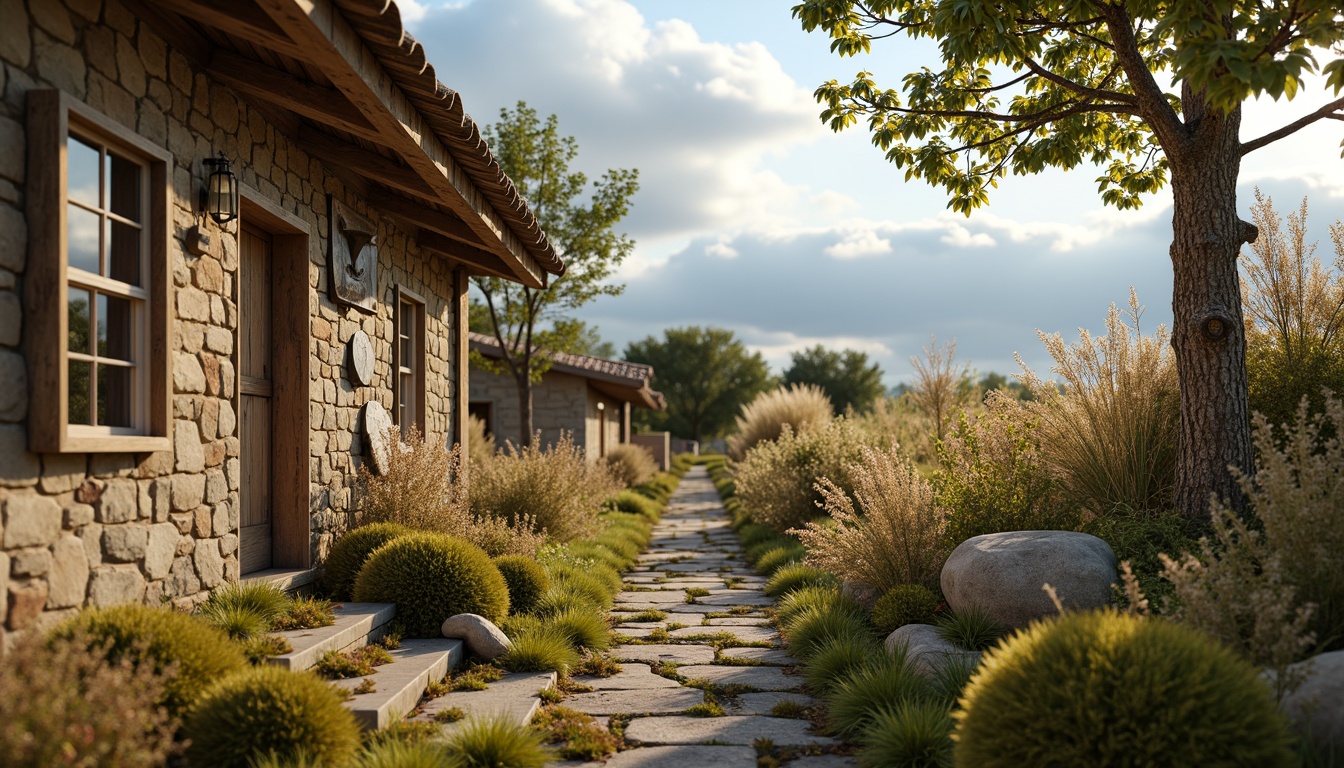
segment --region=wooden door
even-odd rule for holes
[[[240,347],[239,351],[241,484],[241,572],[245,574],[270,568],[273,562],[272,499],[272,410],[273,406],[271,237],[267,234],[243,224],[240,235],[241,253],[239,295]]]

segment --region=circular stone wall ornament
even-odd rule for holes
[[[391,441],[397,440],[398,436],[394,432],[394,425],[387,411],[377,400],[367,402],[363,409],[364,432],[369,449],[368,453],[376,473],[381,475],[387,472],[389,467],[390,450],[392,446]]]
[[[357,330],[351,337],[348,343],[349,359],[349,369],[352,382],[359,386],[369,386],[373,380],[375,361],[375,354],[369,337],[361,330]]]

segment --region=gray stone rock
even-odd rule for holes
[[[512,648],[512,642],[497,626],[484,617],[469,612],[452,616],[445,620],[440,628],[444,638],[464,640],[469,652],[485,660],[492,660],[502,655]]]
[[[193,421],[177,420],[174,425],[174,448],[176,459],[176,471],[181,472],[194,473],[203,471],[205,465],[204,450],[200,439],[199,426]]]
[[[1043,588],[1046,583],[1054,588],[1067,610],[1082,610],[1101,607],[1109,602],[1112,584],[1117,580],[1115,555],[1105,541],[1087,534],[1063,531],[1024,531],[982,535],[967,540],[954,549],[941,573],[941,590],[953,611],[980,610],[1007,628],[1021,628],[1038,619],[1056,615],[1056,608]]]
[[[803,746],[839,744],[835,739],[810,733],[795,719],[755,716],[695,717],[684,716],[640,718],[631,721],[625,731],[626,742],[649,745],[702,744],[750,745],[759,739],[768,739],[778,746]]]
[[[144,557],[148,540],[148,528],[142,525],[126,524],[105,527],[102,533],[102,546],[105,558],[113,562],[134,562]]]
[[[720,685],[744,685],[762,691],[788,691],[801,689],[803,681],[801,677],[786,675],[780,667],[765,666],[690,665],[678,668],[677,672],[689,680],[704,679]]]
[[[96,507],[96,520],[100,523],[122,523],[134,520],[138,517],[139,490],[136,481],[124,479],[115,479],[107,482],[98,499]]]
[[[853,757],[841,755],[806,755],[798,758],[786,764],[788,768],[852,768],[858,764]]]
[[[645,747],[623,751],[615,754],[604,764],[604,768],[755,768],[757,761],[755,750],[751,747],[737,746],[698,746],[679,746]]]
[[[149,527],[143,566],[146,576],[150,579],[155,580],[167,577],[170,573],[180,536],[175,526],[170,523],[158,523]]]
[[[6,549],[35,546],[47,546],[54,542],[60,531],[62,516],[61,507],[52,499],[32,493],[21,493],[8,496],[3,504],[4,544]]]
[[[704,693],[697,689],[678,687],[655,689],[606,690],[575,694],[566,698],[564,705],[591,715],[638,714],[668,714],[679,713],[704,701]]]
[[[224,562],[219,552],[217,540],[211,539],[204,539],[198,541],[194,549],[193,556],[194,564],[202,586],[206,589],[212,589],[224,580]]]
[[[48,578],[49,587],[47,608],[52,609],[82,606],[85,598],[89,577],[89,566],[84,544],[78,537],[66,533],[52,546],[53,562]]]
[[[620,645],[613,651],[619,661],[667,662],[681,664],[710,664],[714,658],[714,650],[708,646],[667,644],[649,644],[645,645]]]
[[[26,367],[23,358],[19,353],[7,350],[0,350],[0,422],[18,422],[23,420],[27,414],[28,396],[28,384]]]
[[[0,486],[15,487],[36,485],[41,471],[39,456],[28,451],[26,430],[20,425],[14,424],[2,424],[0,428]]]
[[[1292,666],[1291,671],[1305,675],[1301,685],[1283,698],[1280,706],[1299,732],[1306,734],[1323,750],[1344,748],[1344,649],[1322,654]]]
[[[131,565],[103,566],[94,570],[89,582],[88,599],[90,606],[101,607],[127,603],[137,603],[141,601],[145,592],[146,582],[137,567]]]
[[[895,653],[898,647],[905,646],[907,665],[923,677],[932,679],[938,670],[951,663],[964,663],[973,667],[978,664],[982,656],[981,652],[965,650],[943,639],[937,632],[934,626],[922,624],[910,624],[901,627],[891,633],[883,643],[887,653]]]

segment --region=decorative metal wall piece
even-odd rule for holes
[[[349,376],[351,381],[358,386],[371,386],[373,379],[375,364],[375,356],[373,347],[369,338],[362,330],[357,330],[348,341],[349,367]]]
[[[375,223],[355,212],[334,197],[329,197],[330,245],[329,267],[333,300],[371,314],[376,311],[377,267],[377,228]]]

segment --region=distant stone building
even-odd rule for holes
[[[433,440],[464,442],[467,422],[467,288],[469,276],[489,274],[540,288],[564,267],[453,92],[439,83],[420,46],[404,31],[396,4],[383,0],[0,0],[0,527],[0,635],[51,624],[83,607],[132,602],[192,604],[220,583],[258,574],[287,585],[302,583],[350,517],[352,477],[371,453],[364,427],[377,420],[417,426]]]
[[[610,447],[631,441],[631,408],[663,409],[663,396],[649,387],[654,370],[650,366],[581,355],[545,352],[552,361],[551,367],[533,387],[533,428],[540,432],[542,444],[553,445],[563,433],[569,434],[590,460],[605,456]],[[517,385],[511,376],[491,373],[474,367],[470,371],[470,413],[483,421],[499,447],[507,441],[517,444],[521,438],[521,411]],[[473,332],[469,334],[471,350],[491,359],[502,359],[502,351],[494,337]]]

